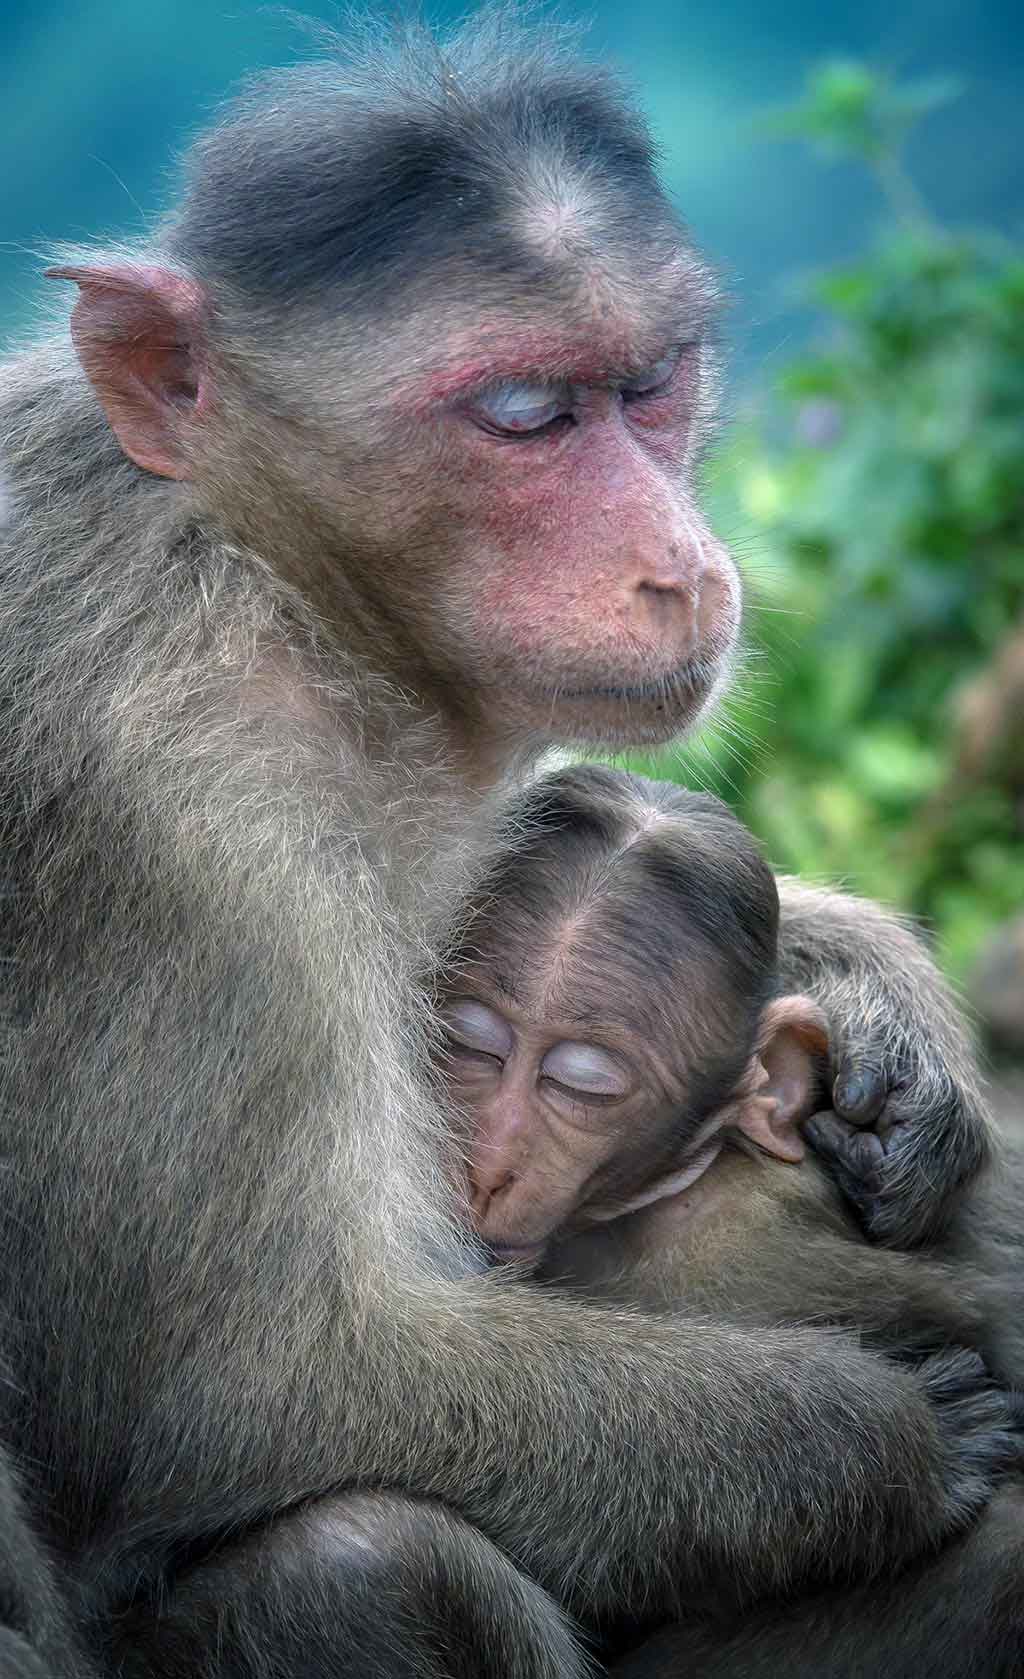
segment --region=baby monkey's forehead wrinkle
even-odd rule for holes
[[[577,1028],[583,1031],[607,1032],[609,1028],[609,1018],[591,1002],[583,1003],[574,1003],[571,998],[557,1001],[554,1007],[554,1015],[565,1027]]]
[[[494,987],[501,997],[514,1006],[520,1006],[521,1000],[519,990],[511,974],[499,969],[495,969],[489,974]]]

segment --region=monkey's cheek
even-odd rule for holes
[[[716,543],[716,553],[701,582],[697,615],[698,651],[717,652],[719,658],[730,655],[738,639],[742,615],[742,581],[729,551]]]

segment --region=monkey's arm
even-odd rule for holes
[[[1015,1377],[1014,1362],[993,1358],[992,1336],[1021,1315],[985,1291],[986,1277],[966,1264],[974,1255],[969,1228],[960,1232],[963,1255],[954,1262],[869,1245],[858,1235],[819,1163],[808,1157],[799,1167],[728,1150],[685,1192],[561,1244],[552,1256],[551,1271],[567,1286],[669,1312],[684,1305],[711,1313],[730,1310],[743,1321],[771,1325],[794,1319],[850,1324],[903,1352],[956,1339],[979,1347],[1004,1377]],[[811,1598],[727,1620],[691,1616],[639,1646],[611,1672],[637,1679],[772,1679],[778,1674],[853,1679],[877,1672],[895,1679],[915,1679],[925,1670],[959,1679],[1007,1679],[1020,1673],[1024,1650],[1020,1561],[1024,1555],[1024,1493],[1018,1480],[998,1490],[992,1505],[963,1540],[909,1571],[854,1590],[817,1591]],[[970,1200],[1009,1237],[1021,1214],[1001,1214],[990,1198],[996,1189],[1010,1198],[1015,1179],[1004,1177]]]
[[[910,1247],[931,1240],[945,1224],[955,1194],[977,1174],[989,1155],[989,1134],[979,1077],[965,1027],[948,990],[917,936],[895,917],[869,902],[782,878],[779,883],[781,901],[780,970],[783,987],[809,992],[826,1010],[832,1029],[833,1113],[816,1116],[807,1129],[808,1139],[825,1159],[873,1240]]]
[[[1000,1491],[987,1515],[959,1542],[895,1579],[847,1592],[824,1593],[745,1619],[740,1628],[695,1620],[660,1632],[612,1670],[621,1679],[775,1679],[859,1679],[868,1674],[886,1675],[886,1679],[917,1679],[924,1673],[939,1679],[1016,1679],[1024,1667],[1024,1488],[1015,1482]]]
[[[82,1045],[117,1027],[116,1107],[106,1061],[64,1053],[51,1132],[65,1111],[75,1116],[74,1153],[63,1132],[18,1180],[35,1273],[22,1261],[26,1297],[75,1353],[59,1419],[104,1495],[105,1528],[94,1536],[80,1506],[69,1517],[88,1538],[93,1575],[116,1595],[199,1538],[260,1525],[271,1514],[343,1488],[399,1489],[459,1512],[537,1581],[580,1610],[628,1611],[790,1591],[801,1581],[862,1575],[907,1558],[977,1513],[1009,1448],[1012,1416],[969,1357],[904,1372],[838,1333],[617,1313],[465,1270],[463,1246],[430,1160],[407,1147],[431,1121],[405,1048],[376,1001],[396,989],[396,963],[368,942],[376,901],[351,882],[344,912],[365,937],[361,987],[337,977],[335,921],[310,936],[310,918],[273,921],[274,950],[251,899],[229,898],[230,946],[214,905],[190,917],[190,961],[137,910],[146,879],[108,839],[104,853],[115,879],[133,878],[135,898],[94,906],[93,937],[68,950],[64,970],[4,1063],[6,1110],[24,1149],[37,1145],[41,1113],[33,1102],[58,1055],[70,997]],[[220,998],[223,952],[245,980],[244,1004]],[[203,1026],[215,1017],[231,1053],[203,1054]],[[322,886],[294,869],[288,885],[292,908]],[[348,1109],[363,1122],[351,1142],[333,1116]],[[145,986],[159,1015],[132,1006]],[[83,962],[106,964],[87,987]],[[41,1459],[53,1436],[33,1436]],[[69,1218],[81,1239],[69,1252]]]
[[[612,1298],[661,1313],[686,1308],[748,1324],[776,1325],[798,1323],[851,1327],[887,1351],[911,1354],[950,1344],[980,1349],[991,1369],[1003,1367],[993,1355],[993,1327],[1000,1310],[995,1292],[968,1246],[954,1261],[867,1244],[853,1224],[823,1166],[810,1156],[797,1167],[727,1147],[704,1175],[680,1195],[658,1201],[626,1217],[560,1243],[551,1252],[542,1275],[592,1297]]]

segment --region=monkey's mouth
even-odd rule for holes
[[[657,701],[678,695],[680,691],[687,693],[696,693],[701,691],[697,683],[675,677],[640,685],[606,686],[581,689],[558,689],[557,698],[571,700]]]
[[[715,680],[718,670],[717,660],[692,659],[665,675],[640,683],[611,683],[582,687],[559,686],[550,690],[551,697],[561,701],[632,703],[658,703],[690,701],[702,698]]]
[[[547,708],[546,726],[549,734],[564,741],[581,740],[616,748],[666,742],[691,727],[715,696],[729,667],[731,646],[710,645],[706,640],[699,651],[665,673],[639,680],[609,680],[586,682],[584,670],[570,671],[568,680],[556,683],[548,678],[531,689],[521,690],[536,716],[541,705]]]

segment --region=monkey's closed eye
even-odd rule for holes
[[[572,419],[570,395],[563,386],[510,381],[478,397],[471,411],[473,417],[482,428],[502,437],[517,438],[535,436],[552,426]]]
[[[461,998],[451,1002],[442,1009],[441,1016],[450,1052],[464,1058],[475,1056],[502,1065],[512,1051],[514,1038],[507,1022],[494,1010],[472,998]]]
[[[545,1082],[575,1100],[590,1103],[599,1103],[621,1099],[629,1093],[630,1081],[623,1067],[610,1055],[598,1046],[583,1043],[563,1042],[552,1048],[544,1058],[540,1071]]]
[[[673,347],[644,374],[625,385],[621,391],[622,401],[627,403],[664,394],[670,389],[686,352],[693,346],[682,344]]]
[[[499,1074],[503,1071],[504,1061],[500,1056],[476,1049],[464,1043],[449,1033],[445,1034],[444,1050],[447,1057],[461,1068],[473,1068]]]
[[[556,1092],[578,1105],[593,1108],[613,1105],[623,1100],[622,1096],[608,1092],[597,1092],[578,1088],[568,1085],[561,1081],[542,1075],[541,1082],[545,1087]]]

